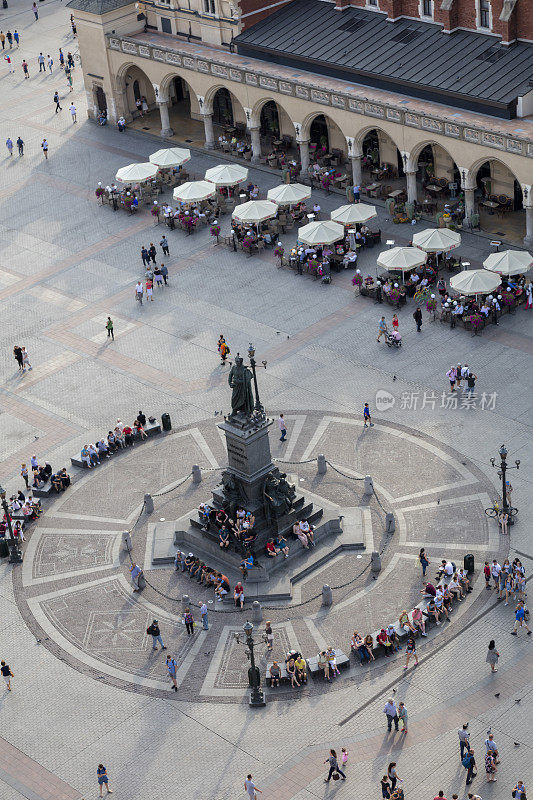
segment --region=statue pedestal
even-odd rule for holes
[[[241,500],[247,504],[248,510],[252,510],[248,505],[258,503],[263,506],[263,499],[262,486],[268,473],[274,469],[271,457],[268,432],[273,421],[264,418],[256,420],[237,413],[218,426],[225,433],[228,458],[228,472],[233,475],[239,487],[245,495]]]

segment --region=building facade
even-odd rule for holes
[[[436,175],[464,192],[467,217],[473,215],[481,181],[489,182],[491,195],[508,198],[515,213],[519,214],[526,245],[533,245],[533,132],[528,114],[531,94],[526,69],[530,57],[528,20],[523,21],[524,0],[488,0],[488,29],[480,32],[479,13],[486,10],[484,0],[440,0],[425,5],[424,0],[309,0],[308,10],[320,15],[322,30],[316,31],[321,42],[329,42],[321,62],[308,56],[319,51],[310,40],[309,51],[303,52],[304,28],[299,36],[289,14],[298,15],[300,0],[239,0],[186,0],[161,0],[151,3],[122,0],[73,0],[70,5],[76,19],[90,117],[106,107],[109,120],[134,118],[137,97],[145,97],[150,109],[159,114],[161,137],[180,137],[180,122],[186,119],[202,122],[204,147],[214,148],[216,122],[231,121],[250,137],[254,161],[264,157],[264,133],[270,128],[280,137],[292,138],[304,171],[309,166],[309,151],[317,137],[327,140],[329,148],[342,152],[356,184],[362,181],[362,158],[371,146],[379,151],[379,162],[393,164],[405,181],[409,203],[416,199],[420,163],[430,158]],[[415,28],[437,40],[438,48],[455,46],[455,36],[466,36],[475,53],[497,46],[504,53],[499,64],[510,56],[525,63],[509,92],[509,79],[499,81],[506,88],[492,114],[490,104],[497,90],[496,65],[487,65],[494,93],[479,94],[479,81],[474,81],[476,97],[463,90],[455,103],[453,92],[458,82],[452,75],[452,89],[433,88],[429,82],[421,88],[439,101],[415,94],[416,87],[391,72],[399,65],[382,62],[373,70],[366,69],[363,85],[355,73],[339,72],[329,57],[344,36],[363,35],[352,32],[366,24],[374,26],[369,45],[392,32],[403,41]],[[362,40],[357,40],[358,54],[354,70],[359,68],[363,59]],[[484,103],[485,114],[469,111],[470,104]],[[444,48],[441,59],[448,64],[449,52]],[[275,42],[266,47],[267,35]],[[502,108],[510,118],[501,118]]]

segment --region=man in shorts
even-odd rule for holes
[[[364,423],[364,427],[366,428],[369,424],[371,428],[375,424],[371,422],[371,414],[368,403],[365,403],[363,411]]]
[[[13,675],[9,666],[6,662],[2,660],[0,664],[0,671],[2,675],[7,686],[8,691],[11,691],[11,684],[10,680]]]

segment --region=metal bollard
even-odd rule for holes
[[[257,601],[254,601],[252,605],[252,619],[254,623],[259,623],[262,621],[263,617],[261,604]]]
[[[381,570],[381,559],[380,555],[377,551],[373,551],[371,557],[371,571],[374,573],[379,573]]]
[[[366,496],[372,495],[374,491],[373,484],[373,482],[371,476],[365,476],[364,481],[364,490],[363,495]]]
[[[331,606],[333,601],[332,590],[329,585],[325,584],[322,588],[322,606]]]
[[[189,607],[191,603],[189,595],[185,594],[182,597],[182,611],[186,611],[184,610]]]
[[[395,530],[395,520],[394,515],[391,511],[386,514],[385,527],[385,533],[393,533]]]
[[[193,483],[198,484],[200,483],[202,479],[201,470],[199,466],[197,465],[193,465],[192,470],[192,479]]]
[[[122,539],[125,551],[130,552],[132,549],[132,541],[131,536],[129,531],[124,531],[122,535]]]
[[[149,514],[153,513],[154,509],[154,503],[151,494],[145,494],[144,497],[144,509],[145,513]]]
[[[325,457],[323,454],[319,454],[317,458],[317,474],[321,475],[326,474],[327,470],[327,466]]]

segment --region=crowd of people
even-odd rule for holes
[[[146,416],[140,411],[132,426],[125,424],[119,419],[117,419],[114,429],[109,431],[107,435],[98,440],[94,443],[85,444],[80,451],[81,460],[86,467],[90,469],[100,464],[102,459],[109,458],[115,453],[126,447],[133,447],[135,444],[135,438],[138,437],[142,440],[148,438],[144,428],[146,425]]]
[[[187,554],[185,552],[178,550],[174,559],[175,569],[188,574],[190,579],[194,579],[198,583],[208,588],[212,588],[217,601],[221,603],[230,591],[230,582],[228,577],[222,573],[208,565],[198,557],[191,552]],[[245,598],[244,588],[242,582],[238,581],[235,585],[233,591],[233,597],[235,606],[241,610],[244,608]]]

